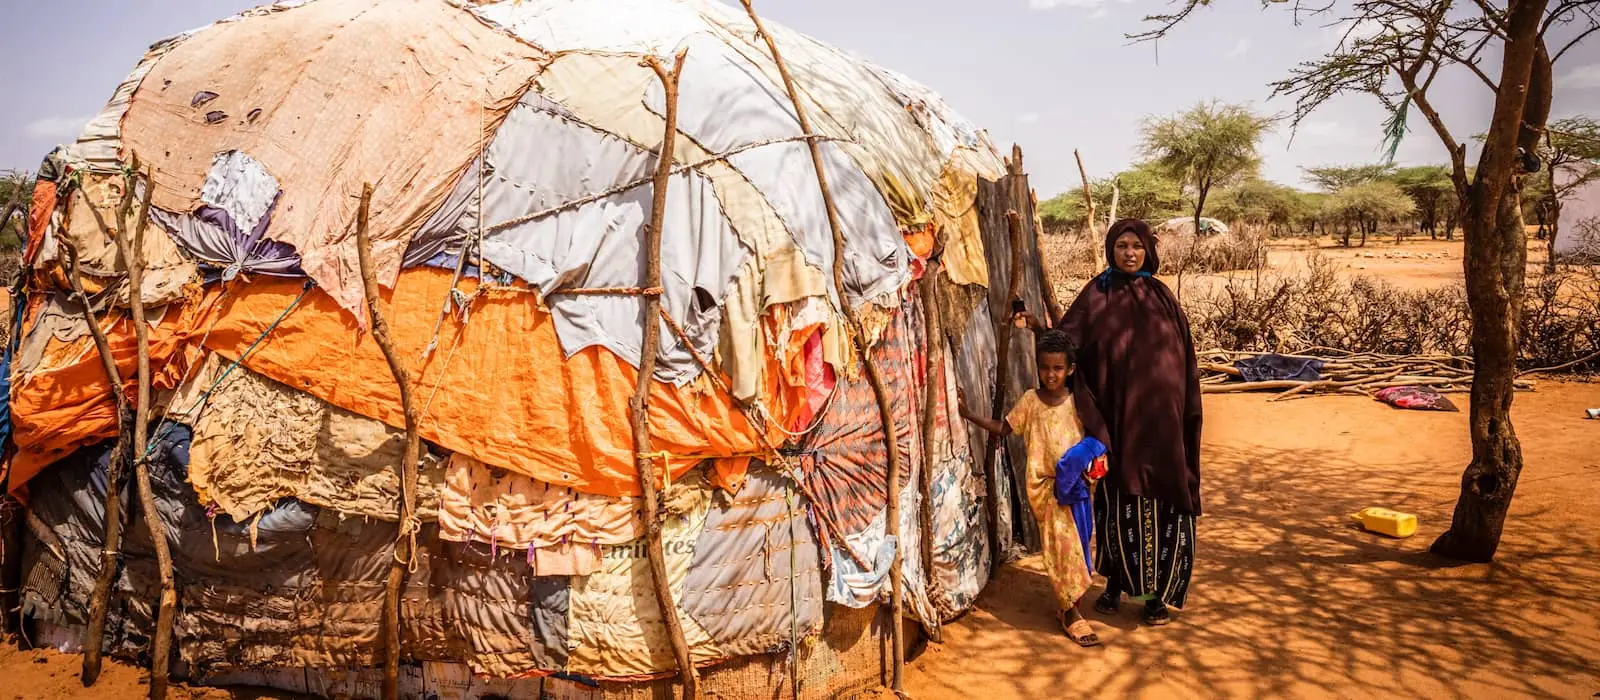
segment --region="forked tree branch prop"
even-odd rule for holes
[[[114,238],[127,269],[131,318],[137,345],[137,388],[132,449],[136,484],[145,523],[151,537],[158,568],[160,584],[159,600],[151,651],[152,657],[149,697],[159,700],[166,696],[176,597],[175,585],[170,547],[153,492],[149,466],[148,431],[150,416],[151,378],[148,329],[142,292],[144,266],[143,245],[154,182],[148,172],[143,178],[144,188],[130,241],[127,232],[127,215],[133,192],[141,179],[137,175],[139,164],[135,155],[132,159],[133,175],[128,177],[119,224],[122,228]]]
[[[871,354],[865,331],[847,297],[845,287],[845,260],[847,248],[840,217],[827,180],[825,165],[802,99],[778,47],[753,7],[752,0],[741,0],[757,32],[765,42],[793,106],[799,126],[807,142],[834,243],[833,276],[841,312],[849,327],[852,340],[875,396],[884,430],[888,462],[886,534],[897,542],[890,570],[892,622],[890,626],[892,654],[891,689],[897,693],[902,692],[905,648],[903,637],[903,582],[899,511],[900,482],[902,466],[895,436],[895,423],[882,376]]]
[[[647,257],[644,273],[644,334],[635,393],[630,400],[631,419],[636,466],[644,508],[647,555],[656,600],[669,635],[686,700],[700,698],[699,681],[675,601],[672,595],[663,542],[660,500],[655,483],[655,461],[648,419],[649,401],[660,342],[661,308],[660,291],[662,282],[660,266],[662,231],[677,131],[677,108],[680,78],[688,49],[680,49],[674,57],[670,71],[654,56],[647,56],[642,63],[651,69],[662,83],[665,95],[664,131],[652,184],[651,216],[643,244]],[[661,467],[668,471],[671,465],[663,460]],[[663,480],[664,485],[671,478],[669,473]]]
[[[370,183],[364,183],[359,206],[356,230],[358,261],[373,339],[382,351],[399,389],[405,425],[405,447],[401,461],[395,467],[401,486],[400,501],[397,508],[398,532],[386,582],[383,625],[385,652],[385,665],[382,692],[385,700],[397,700],[399,696],[398,682],[401,645],[400,634],[400,598],[407,576],[416,556],[416,534],[420,524],[415,514],[420,442],[417,413],[413,402],[411,378],[392,339],[386,319],[381,309],[380,292],[372,256],[369,226],[373,189]]]
[[[919,517],[921,541],[922,568],[927,585],[931,587],[934,551],[934,522],[932,505],[935,457],[937,444],[934,436],[941,388],[943,384],[943,359],[945,340],[941,325],[941,311],[937,304],[938,295],[936,289],[939,262],[930,262],[919,283],[919,293],[925,324],[925,347],[923,369],[925,384],[922,424],[922,445],[923,461],[919,475],[921,502]],[[939,618],[923,620],[923,628],[935,643],[943,641]]]
[[[77,251],[71,242],[62,237],[57,238],[67,265],[66,273],[75,297],[82,305],[84,318],[102,362],[117,415],[118,438],[108,463],[105,495],[103,504],[106,525],[100,563],[90,603],[90,613],[84,641],[84,656],[79,679],[86,688],[97,682],[102,666],[102,646],[112,587],[119,565],[122,530],[121,495],[125,474],[131,416],[131,408],[108,339],[100,325],[81,283]]]

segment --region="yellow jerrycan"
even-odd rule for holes
[[[1365,529],[1374,532],[1397,538],[1406,538],[1414,535],[1417,529],[1417,520],[1415,515],[1382,508],[1371,507],[1354,514],[1350,518]]]

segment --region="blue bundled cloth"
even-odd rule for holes
[[[1085,437],[1062,456],[1056,466],[1054,492],[1058,505],[1070,508],[1081,540],[1085,561],[1091,562],[1090,552],[1093,535],[1093,515],[1092,496],[1087,475],[1097,460],[1108,452],[1106,446],[1094,437]],[[1092,575],[1094,566],[1090,563],[1090,570]]]

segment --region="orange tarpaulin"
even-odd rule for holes
[[[621,358],[596,346],[565,359],[549,316],[530,293],[491,290],[472,301],[470,321],[463,326],[455,316],[444,324],[437,349],[425,363],[411,366],[423,437],[447,449],[545,481],[601,495],[638,495],[627,407],[638,371]],[[341,407],[398,426],[404,425],[398,389],[375,342],[325,293],[312,289],[246,359],[245,367]],[[13,395],[18,452],[12,463],[13,488],[76,448],[115,435],[114,413],[93,344],[86,339],[57,350],[73,360],[52,359]],[[198,342],[230,359],[238,359],[301,294],[302,281],[261,277],[186,305],[174,304],[152,336],[152,365],[166,368],[162,387],[180,381],[184,368],[198,357]],[[649,417],[655,450],[666,452],[674,478],[694,467],[702,459],[759,455],[762,447],[751,424],[724,393],[657,383],[652,390]],[[384,306],[400,356],[419,363],[453,276],[446,270],[419,268],[405,271]],[[108,329],[114,352],[131,389],[135,351],[131,327],[124,318]],[[742,475],[743,462],[719,464],[719,476],[732,481]],[[462,291],[472,294],[474,281],[462,282]]]
[[[533,293],[492,291],[473,300],[468,324],[448,319],[426,364],[411,366],[423,438],[489,464],[585,492],[606,495],[638,495],[627,403],[634,391],[638,371],[621,358],[599,347],[588,348],[565,359],[549,313],[537,307]],[[399,427],[404,424],[398,388],[376,343],[325,294],[314,290],[245,361],[246,367],[340,407]],[[655,449],[689,457],[726,457],[760,452],[754,429],[726,396],[657,383],[652,389],[649,418]],[[404,271],[384,307],[399,355],[416,363],[423,356],[453,277],[449,271],[424,267]],[[257,278],[242,293],[223,300],[205,346],[235,360],[301,292],[300,281]],[[698,459],[669,459],[675,477],[697,465]],[[469,295],[476,286],[470,279],[460,285]]]
[[[16,451],[9,464],[10,490],[16,493],[33,475],[80,448],[116,435],[115,407],[109,391],[103,363],[90,335],[71,342],[50,341],[38,369],[12,387],[11,405]],[[203,305],[171,304],[149,334],[153,386],[166,389],[181,380],[184,358],[171,362],[184,347],[193,326],[193,314]],[[123,310],[99,321],[105,331],[130,401],[135,400],[137,345],[129,315]],[[30,303],[29,316],[33,316],[41,304],[38,299]]]

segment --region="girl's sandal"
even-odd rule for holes
[[[1072,615],[1063,611],[1059,616],[1059,620],[1065,633],[1069,638],[1080,646],[1085,648],[1099,646],[1101,642],[1088,620],[1079,615]]]
[[[1120,607],[1121,601],[1121,593],[1108,590],[1097,599],[1093,606],[1095,611],[1107,615],[1113,615],[1117,613]]]

